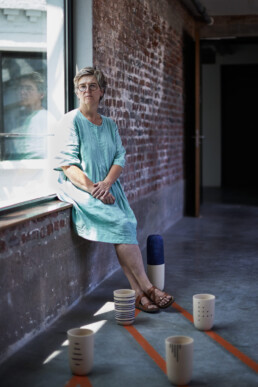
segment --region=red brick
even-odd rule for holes
[[[161,2],[155,2],[154,8],[149,0],[111,0],[107,2],[100,0],[93,0],[93,31],[94,65],[102,69],[108,77],[108,86],[106,95],[104,99],[105,113],[116,121],[122,140],[127,152],[127,163],[122,175],[128,199],[133,201],[141,197],[183,178],[183,162],[184,104],[183,97],[184,93],[183,54],[183,34],[185,29],[193,35],[194,27],[194,21],[177,0],[165,0]]]

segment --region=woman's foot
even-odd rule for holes
[[[147,290],[146,294],[153,303],[159,307],[159,308],[164,309],[171,305],[175,300],[174,297],[165,292],[160,290],[154,286],[151,287],[151,288]]]
[[[159,312],[159,310],[158,306],[153,303],[143,292],[142,294],[137,296],[135,303],[135,307],[147,313],[155,313]]]

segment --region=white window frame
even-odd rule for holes
[[[47,0],[47,5],[46,10],[42,9],[41,12],[46,12],[47,16],[47,27],[46,42],[36,43],[30,43],[12,40],[11,44],[7,41],[2,40],[2,44],[0,43],[0,51],[31,52],[47,52],[47,89],[48,111],[58,120],[65,112],[65,56],[64,54],[65,50],[64,39],[65,21],[64,17],[65,7],[64,0]],[[16,206],[25,202],[37,199],[41,199],[46,196],[55,194],[54,175],[49,172],[52,170],[49,160],[24,160],[0,161],[0,174],[1,186],[4,187],[4,178],[8,178],[11,174],[15,175],[15,170],[17,173],[14,179],[18,177],[21,170],[32,171],[32,174],[38,173],[41,174],[40,180],[35,182],[39,185],[39,192],[30,197],[29,193],[19,201],[18,197],[10,200],[6,200],[0,203],[1,208],[5,208]],[[15,12],[8,8],[7,10],[1,10],[5,17],[15,17]],[[36,17],[37,12],[32,10],[26,13],[27,17]]]

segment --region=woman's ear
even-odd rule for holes
[[[103,98],[104,94],[104,89],[100,89],[100,100]]]

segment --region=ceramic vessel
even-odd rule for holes
[[[185,385],[189,383],[192,378],[193,362],[193,345],[194,341],[191,337],[183,336],[172,336],[165,339],[166,355],[166,359],[167,375],[170,382],[175,385]]]
[[[164,252],[164,248],[163,239],[161,235],[149,235],[147,239],[147,275],[151,283],[155,286],[161,290],[163,290],[165,285],[165,269]]]
[[[117,324],[122,325],[130,325],[134,323],[135,317],[135,291],[131,289],[118,289],[120,290],[115,290],[113,293],[114,297],[115,317]]]
[[[69,344],[69,362],[72,373],[76,375],[86,375],[90,373],[93,367],[94,347],[94,333],[91,329],[75,328],[74,329],[70,329],[67,333]]]
[[[214,322],[215,308],[215,296],[211,294],[197,294],[193,296],[193,314],[194,324],[197,329],[202,330],[210,330],[213,326]]]

